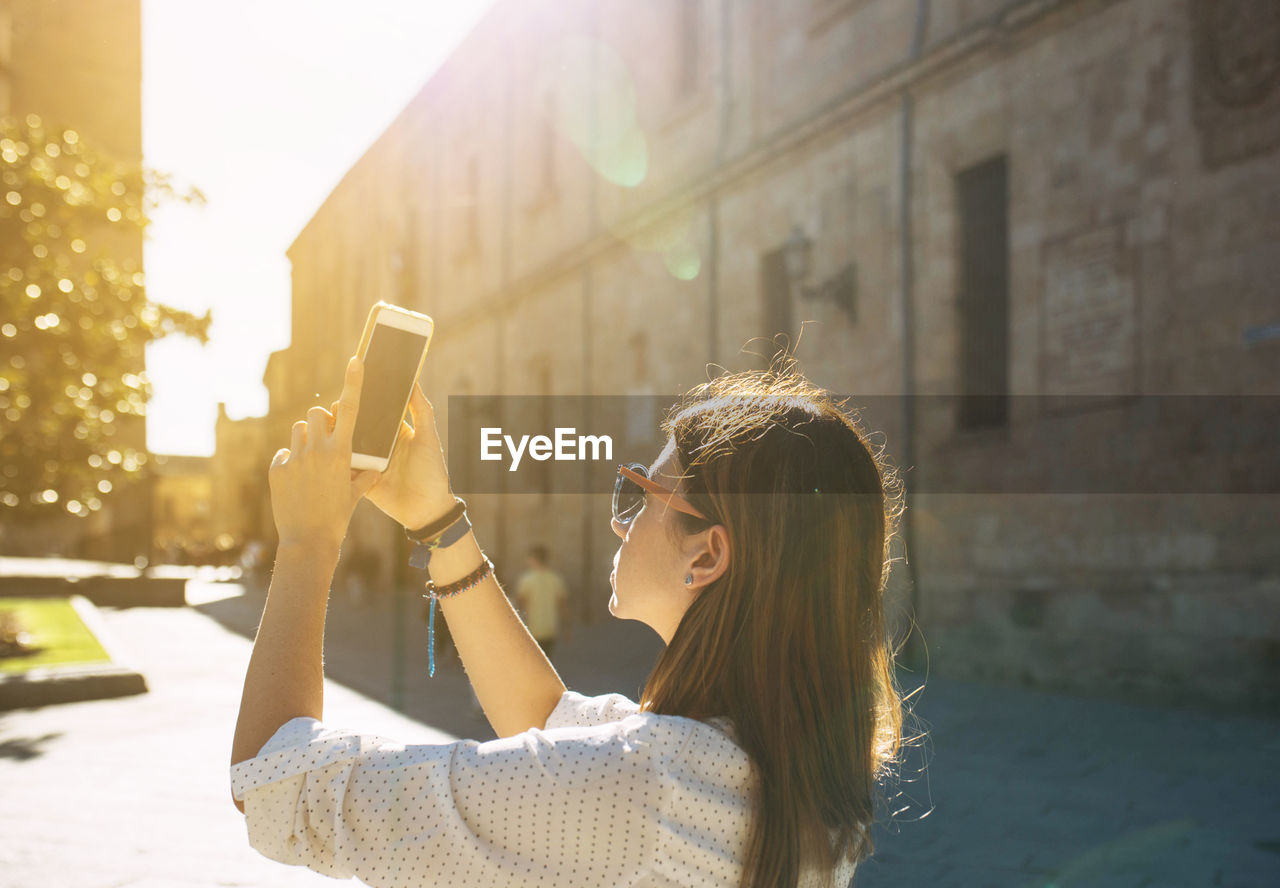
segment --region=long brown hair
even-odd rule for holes
[[[722,375],[689,391],[665,414],[661,430],[675,441],[685,497],[729,533],[730,567],[694,599],[646,682],[640,699],[642,710],[701,719],[727,715],[752,762],[756,785],[743,888],[796,886],[803,870],[814,868],[829,875],[845,856],[858,863],[875,850],[869,831],[874,817],[876,783],[896,761],[901,747],[902,700],[894,678],[882,602],[889,564],[889,545],[902,509],[897,474],[869,444],[856,416],[784,362],[768,370]],[[693,533],[710,525],[681,512],[675,532]]]

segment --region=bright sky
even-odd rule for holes
[[[144,253],[150,299],[198,313],[213,308],[212,340],[207,347],[178,336],[149,347],[147,360],[154,393],[148,409],[148,449],[156,453],[211,455],[218,401],[225,401],[232,418],[265,414],[268,396],[261,382],[268,354],[289,344],[290,269],[284,252],[336,184],[423,85],[493,0],[218,0],[143,0],[143,123],[144,163],[204,192],[209,202],[202,208],[175,204],[155,212]]]

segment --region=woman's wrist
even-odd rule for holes
[[[314,559],[331,555],[336,560],[340,554],[341,540],[330,539],[320,535],[291,535],[280,537],[277,548],[276,556],[277,560],[284,558],[295,558]]]
[[[341,541],[333,541],[317,537],[288,537],[280,539],[275,556],[275,571],[303,568],[317,569],[331,573],[335,571],[340,557]]]
[[[468,531],[458,542],[443,549],[437,549],[432,555],[427,571],[433,583],[437,585],[446,585],[468,575],[482,563],[484,556],[477,542],[473,531]]]
[[[452,509],[457,499],[450,489],[443,498],[433,498],[429,502],[425,502],[413,511],[402,524],[407,530],[415,530],[426,526],[440,519]]]

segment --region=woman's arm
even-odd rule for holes
[[[477,586],[458,595],[440,599],[438,605],[448,621],[450,634],[489,722],[499,737],[508,737],[533,727],[542,728],[567,688],[492,575]],[[468,574],[482,563],[482,553],[473,533],[468,533],[458,543],[433,553],[428,570],[436,585],[451,583]]]
[[[350,466],[352,429],[360,398],[363,368],[354,357],[348,365],[343,391],[333,415],[318,406],[309,410],[307,420],[294,423],[290,448],[278,450],[270,465],[269,476],[272,510],[279,537],[276,563],[246,676],[233,742],[232,764],[251,759],[281,726],[296,716],[323,717],[323,637],[328,591],[338,559],[339,549],[356,504],[378,478],[375,472],[352,473]],[[234,802],[243,814],[243,802]]]
[[[437,602],[449,626],[450,634],[490,724],[499,737],[511,736],[533,727],[542,728],[566,688],[495,579],[490,576],[472,589]],[[423,527],[448,511],[454,500],[432,406],[419,386],[415,386],[410,406],[413,425],[404,424],[390,464],[367,496],[381,511],[408,528]],[[482,565],[482,554],[473,532],[456,543],[433,553],[428,568],[432,580],[439,586],[456,581]]]
[[[281,726],[297,716],[323,717],[323,636],[329,583],[337,560],[337,547],[324,551],[292,543],[279,547],[275,569],[245,679],[233,743],[231,764],[252,759]],[[236,806],[243,813],[245,804],[237,799]]]
[[[247,801],[246,829],[250,845],[266,857],[344,880],[353,876],[370,885],[403,885],[414,871],[413,884],[441,886],[631,885],[644,883],[656,864],[692,873],[696,862],[706,871],[706,857],[693,861],[680,856],[695,847],[693,841],[663,842],[672,829],[683,835],[703,828],[685,812],[669,810],[677,794],[672,766],[695,732],[685,720],[630,719],[601,730],[584,724],[604,724],[593,717],[610,708],[608,700],[580,698],[562,709],[554,742],[548,736],[416,745],[299,722],[268,760],[254,759],[232,769],[232,790]],[[716,854],[719,845],[695,853]]]

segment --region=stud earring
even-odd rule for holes
[[[693,578],[691,574],[686,576],[684,581],[685,585],[691,585],[693,581]]]

